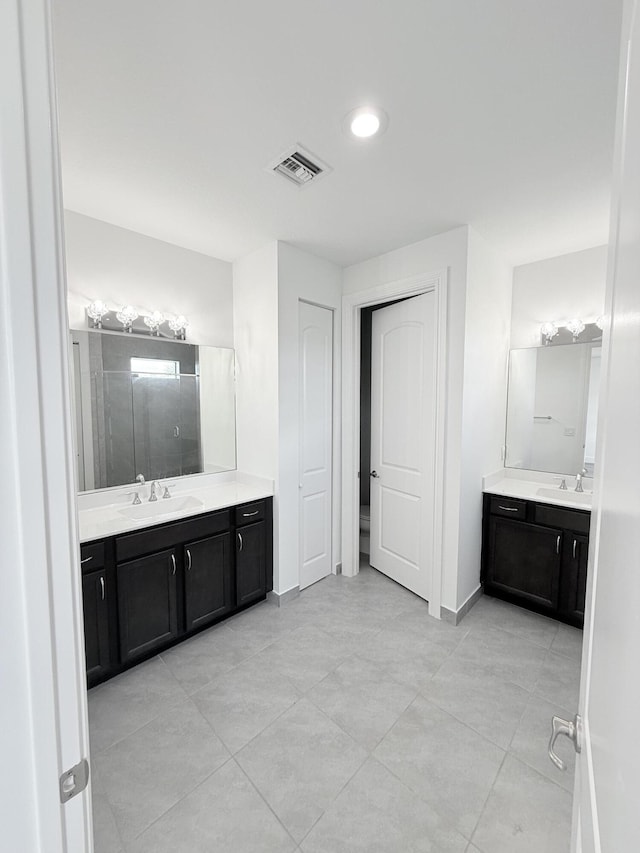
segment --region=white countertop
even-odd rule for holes
[[[122,508],[131,505],[131,497],[125,493],[140,489],[141,500],[146,501],[149,487],[125,486],[116,490],[107,490],[102,493],[80,494],[79,499],[79,542],[85,542],[134,531],[273,496],[273,481],[233,472],[233,480],[228,476],[219,480],[212,476],[177,479],[171,491],[177,497],[192,496],[201,502],[202,506],[181,511],[165,513],[155,517],[136,520],[119,513]],[[162,497],[158,502],[158,507],[162,508]]]
[[[484,478],[483,489],[485,493],[545,503],[568,508],[591,511],[592,505],[592,480],[585,478],[584,483],[584,492],[580,494],[575,493],[575,478],[567,475],[567,491],[560,490],[558,476],[534,472],[522,472],[515,469],[506,469]]]

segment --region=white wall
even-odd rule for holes
[[[273,243],[233,263],[234,316],[233,326],[236,354],[236,378],[237,454],[238,470],[275,481],[278,476],[278,315],[277,244]]]
[[[505,439],[505,417],[511,310],[512,269],[477,232],[470,228],[468,248],[464,344],[463,409],[462,419],[458,564],[457,583],[455,591],[456,610],[479,588],[482,528],[482,476],[502,468],[502,450]],[[448,576],[447,599],[453,600],[453,578]]]
[[[458,541],[460,496],[460,478],[462,423],[462,405],[468,235],[469,229],[464,226],[346,268],[343,273],[343,288],[345,293],[364,291],[382,284],[440,270],[448,270],[448,324],[446,442],[444,473],[445,477],[442,605],[448,609],[455,610],[457,605]]]
[[[188,338],[192,343],[233,348],[233,305],[232,264],[73,212],[65,211],[65,234],[69,319],[71,328],[86,329],[85,309],[88,303],[101,298],[110,306],[117,307],[127,302],[144,309],[158,310],[168,314],[184,314],[190,322]]]
[[[590,322],[603,313],[606,275],[607,245],[547,259],[515,268],[513,276],[513,294],[511,328],[511,348],[540,346],[540,327],[543,322],[553,320],[567,321],[576,316]]]
[[[333,391],[334,421],[332,552],[332,567],[340,560],[340,402],[340,380],[341,308],[342,286],[341,269],[332,263],[281,242],[278,246],[279,431],[279,460],[277,490],[280,510],[277,535],[279,539],[279,592],[284,592],[299,584],[299,339],[299,301],[304,300],[332,309],[334,313],[334,363],[333,367],[334,383]]]
[[[506,435],[507,451],[505,466],[518,468],[531,469],[531,450],[533,438],[535,407],[535,396],[537,369],[537,348],[521,348],[511,353],[509,367],[509,380],[507,400],[507,426]]]
[[[235,355],[232,349],[202,347],[199,352],[200,414],[200,427],[203,467],[204,472],[211,473],[236,468],[236,422],[235,399]]]

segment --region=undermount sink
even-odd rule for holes
[[[572,490],[563,490],[557,488],[540,488],[536,490],[539,496],[570,503],[578,504],[582,504],[590,508],[592,503],[592,492],[586,491],[582,493]]]
[[[159,499],[153,502],[147,502],[137,505],[131,505],[118,509],[118,513],[123,516],[133,520],[146,520],[185,511],[202,509],[204,505],[201,500],[189,495],[180,497],[173,497],[165,499]]]

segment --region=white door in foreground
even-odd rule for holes
[[[372,312],[371,472],[362,472],[360,476],[371,476],[371,565],[423,598],[429,600],[432,572],[431,546],[434,530],[434,503],[436,396],[436,292],[429,292]]]
[[[618,122],[619,134],[606,310],[612,327],[603,344],[603,377],[596,457],[596,506],[592,520],[590,580],[585,627],[580,710],[582,721],[582,747],[577,766],[573,850],[588,853],[636,853],[640,848],[640,738],[638,730],[638,710],[640,706],[640,679],[638,669],[640,642],[640,188],[640,9],[635,1],[627,5],[622,47],[622,85],[627,77],[626,109],[622,100]]]
[[[304,588],[331,574],[332,468],[333,314],[331,310],[300,301],[299,305],[300,431],[299,442],[300,450],[299,477],[300,496],[299,513],[300,569],[300,589]]]

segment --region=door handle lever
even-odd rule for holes
[[[376,470],[374,470],[370,472],[370,476],[373,478],[379,478],[380,475],[378,474]]]
[[[581,753],[581,719],[577,714],[573,721],[569,721],[554,715],[552,718],[552,728],[548,751],[549,757],[556,767],[562,771],[566,770],[566,763],[555,753],[555,744],[557,739],[561,734],[567,737],[573,742],[576,753]]]

